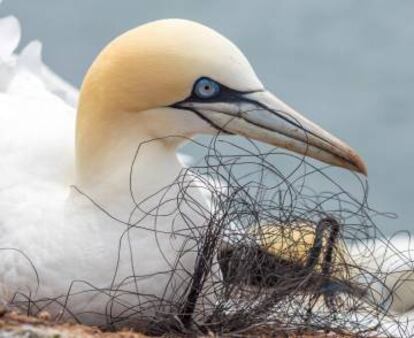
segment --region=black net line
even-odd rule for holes
[[[357,174],[351,176],[359,189],[357,194],[349,192],[348,186],[341,184],[328,166],[317,164],[303,156],[295,155],[277,148],[265,149],[248,140],[241,143],[219,135],[206,144],[192,140],[185,140],[202,149],[203,157],[188,167],[183,168],[175,180],[152,196],[137,201],[132,189],[134,167],[139,160],[141,148],[157,139],[140,144],[131,164],[131,199],[134,205],[127,222],[118,219],[77,187],[72,188],[91,201],[100,212],[125,227],[119,242],[119,250],[131,251],[131,275],[117,281],[118,267],[113,272],[113,282],[106,288],[98,287],[89,281],[73,280],[67,293],[52,299],[36,299],[32,292],[17,292],[10,305],[31,314],[58,308],[56,319],[69,318],[81,322],[85,314],[105,319],[105,329],[115,329],[124,325],[135,326],[150,333],[161,334],[167,332],[204,334],[210,332],[222,334],[242,335],[260,327],[269,327],[274,332],[286,332],[302,330],[327,331],[356,334],[360,336],[389,336],[398,331],[401,336],[409,336],[410,323],[403,320],[390,309],[396,289],[410,277],[408,268],[391,287],[384,282],[392,272],[387,269],[387,260],[398,259],[402,267],[412,266],[411,252],[396,247],[378,228],[376,220],[394,215],[377,211],[368,204],[368,182]],[[158,252],[163,253],[162,236],[183,238],[180,248],[175,248],[174,256],[164,254],[169,268],[150,275],[141,274],[135,269],[133,237],[141,231],[154,232]],[[68,305],[86,293],[107,297],[106,306],[95,313],[77,313]],[[140,293],[140,284],[159,275],[167,276],[164,293],[160,296]],[[157,229],[157,222],[167,217],[172,220],[169,231]],[[196,188],[210,198],[208,203],[197,198],[191,193]],[[158,204],[149,210],[144,207],[146,201],[156,196]],[[189,253],[196,256],[194,265],[184,264]],[[324,188],[319,190],[312,182],[316,177]],[[278,164],[281,160],[289,161],[288,169]],[[172,205],[166,213],[162,207]],[[188,214],[197,215],[196,221]],[[147,216],[151,216],[150,225]]]

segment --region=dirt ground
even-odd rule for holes
[[[103,332],[97,328],[93,327],[70,323],[64,323],[60,324],[49,321],[47,313],[42,314],[38,317],[29,317],[13,312],[0,312],[0,338],[17,338],[21,337],[28,338],[69,338],[76,337],[95,338],[99,337],[108,338],[149,338],[145,335],[137,332],[128,331],[108,332]],[[327,337],[332,338],[350,338],[353,336],[347,335],[338,335],[334,333],[315,332],[313,333],[309,332],[300,334],[275,334],[271,328],[262,327],[249,332],[242,336],[237,334],[237,337],[264,337],[303,338]],[[213,334],[207,337],[215,337]]]
[[[81,337],[90,338],[94,337],[117,338],[147,338],[147,336],[142,334],[128,331],[116,332],[103,332],[97,328],[71,323],[64,323],[60,324],[49,321],[46,313],[42,314],[38,317],[30,317],[13,312],[2,313],[0,320],[0,337],[50,338],[64,338]]]

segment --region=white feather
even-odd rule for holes
[[[75,114],[74,109],[56,95],[56,91],[51,92],[51,86],[42,73],[44,69],[40,57],[40,44],[34,42],[19,56],[9,56],[16,59],[5,87],[0,94],[0,198],[0,296],[3,300],[16,302],[15,296],[18,292],[17,300],[24,300],[31,296],[32,300],[57,299],[46,309],[56,314],[66,307],[87,323],[102,324],[106,322],[105,309],[113,297],[119,297],[112,310],[118,314],[129,304],[136,304],[140,301],[153,301],[156,308],[163,296],[170,300],[174,296],[173,291],[180,295],[178,284],[169,290],[170,294],[163,295],[166,285],[172,281],[176,284],[189,277],[197,253],[190,251],[179,262],[190,270],[176,273],[177,278],[172,279],[169,270],[173,268],[178,251],[186,248],[183,237],[174,238],[172,233],[183,231],[182,225],[171,230],[174,216],[162,217],[144,215],[146,211],[150,211],[161,201],[160,193],[141,207],[144,211],[135,210],[132,221],[144,217],[149,230],[133,229],[128,236],[123,236],[128,226],[108,216],[89,200],[70,187],[75,181],[74,172],[74,136]],[[182,167],[165,157],[158,162],[158,168],[164,168],[168,174],[164,179],[157,179],[157,186],[161,188],[174,179]],[[113,200],[120,208],[116,210],[106,210],[121,217],[126,224],[134,207],[133,203]],[[140,282],[139,286],[148,296],[141,299],[131,293],[135,286],[127,276],[161,274]],[[15,44],[15,36],[11,36],[7,52],[11,53]],[[152,229],[156,221],[159,230],[166,230],[165,234],[156,234]],[[6,38],[11,30],[9,23],[0,35]],[[160,213],[177,205],[173,203],[166,203]],[[144,168],[143,176],[153,177],[153,171]],[[173,188],[164,198],[177,195],[177,188]],[[72,295],[68,303],[64,302],[69,291]],[[133,242],[132,253],[128,245]],[[96,314],[82,314],[82,312],[91,312]]]
[[[135,295],[125,294],[115,291],[116,287],[126,291],[134,290],[135,286],[127,277],[134,275],[156,274],[174,267],[174,259],[179,251],[195,245],[193,241],[186,242],[178,235],[185,230],[185,223],[170,231],[176,216],[146,215],[160,203],[160,192],[136,209],[131,200],[113,201],[121,207],[116,210],[104,210],[119,217],[126,224],[145,216],[147,224],[170,233],[155,235],[153,231],[129,231],[130,238],[122,235],[130,228],[93,205],[89,199],[70,187],[74,180],[74,143],[75,107],[77,100],[78,91],[62,80],[41,62],[41,44],[33,41],[19,56],[13,54],[20,39],[20,25],[14,17],[0,20],[0,122],[0,297],[9,300],[15,292],[21,292],[36,299],[59,298],[60,304],[53,304],[49,310],[55,308],[59,311],[63,305],[78,314],[83,311],[103,313],[107,303],[113,301],[113,297],[119,297],[115,307],[117,312],[124,310],[123,306],[144,300]],[[139,178],[143,183],[142,190],[146,192],[151,182],[161,189],[182,170],[182,166],[176,159],[160,157],[157,162],[160,172],[154,173],[153,168],[144,167]],[[197,200],[211,200],[209,184],[219,192],[227,193],[227,186],[219,181],[205,181],[201,178],[194,181],[190,194]],[[141,281],[139,287],[155,297],[165,296],[163,292],[170,279],[169,273]],[[197,252],[189,251],[181,260],[182,271],[178,272],[174,283],[190,278]],[[406,303],[402,308],[409,309],[414,299],[410,283],[408,291],[401,293],[401,301]],[[98,315],[87,314],[84,321],[96,324],[106,321]],[[185,214],[196,224],[204,218],[188,208]],[[163,196],[166,201],[178,194],[174,187]],[[174,200],[164,205],[162,211],[177,207]],[[180,294],[178,287],[169,291],[168,299]],[[88,293],[74,294],[93,287],[99,288]],[[189,159],[179,155],[179,159],[188,165]],[[72,295],[66,305],[65,298],[70,289]],[[208,212],[219,212],[210,203]],[[73,288],[71,282],[78,281]],[[132,250],[128,243],[134,243]],[[139,265],[139,271],[134,270]]]

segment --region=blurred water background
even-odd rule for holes
[[[79,86],[89,65],[102,47],[121,32],[140,24],[156,19],[172,17],[188,18],[211,26],[235,42],[245,53],[266,86],[289,104],[357,149],[366,161],[369,169],[370,202],[376,209],[395,212],[400,217],[396,220],[381,220],[380,224],[384,233],[392,233],[399,229],[414,230],[414,1],[402,0],[338,0],[334,1],[322,0],[305,1],[301,0],[209,1],[179,0],[131,0],[113,1],[91,0],[80,1],[66,0],[5,0],[0,7],[0,16],[12,14],[21,20],[23,27],[23,45],[34,39],[42,40],[44,47],[44,60],[55,71],[73,84]],[[197,156],[196,149],[188,149]]]

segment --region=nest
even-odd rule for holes
[[[209,333],[241,335],[259,327],[271,327],[273,332],[326,331],[363,336],[391,336],[398,331],[401,336],[409,335],[410,323],[404,322],[390,310],[395,292],[385,282],[390,271],[385,268],[390,255],[378,254],[379,248],[398,257],[405,264],[410,264],[409,255],[403,254],[389,242],[376,225],[376,220],[389,215],[372,209],[367,201],[368,184],[357,175],[351,173],[341,174],[329,167],[322,167],[303,157],[293,155],[277,149],[263,150],[247,140],[240,146],[218,136],[206,145],[193,141],[193,147],[201,147],[205,156],[188,168],[184,169],[169,188],[174,187],[178,192],[173,213],[186,221],[197,258],[193,271],[186,271],[190,277],[173,286],[178,296],[167,301],[160,300],[163,306],[155,310],[147,331],[154,334],[170,333],[201,334]],[[139,320],[147,304],[127,304],[128,311],[118,318],[110,317],[110,323]],[[201,201],[194,200],[188,192],[195,184],[209,195],[211,204],[207,209]],[[184,213],[189,209],[198,211],[204,221],[195,223]],[[185,252],[178,250],[173,269],[180,269]],[[406,275],[400,274],[392,285],[396,287],[405,281]],[[172,223],[170,236],[176,234]],[[139,276],[140,281],[151,276]],[[341,175],[346,177],[345,183],[341,181]],[[135,161],[139,161],[139,149]],[[122,302],[122,296],[115,301]]]

